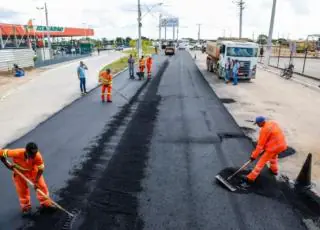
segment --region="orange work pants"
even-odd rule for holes
[[[262,156],[261,156],[253,170],[247,175],[247,179],[252,182],[254,182],[261,172],[265,165],[269,162],[270,164],[270,169],[273,173],[277,174],[278,172],[278,155],[280,152],[273,153],[269,152],[264,152]]]
[[[110,85],[102,85],[101,90],[101,100],[104,101],[105,101],[105,95],[107,95],[107,101],[111,101],[112,97],[112,93],[111,95],[112,90],[112,86]],[[105,93],[107,90],[107,94]]]
[[[27,183],[22,177],[15,173],[13,175],[13,180],[15,185],[19,200],[22,211],[23,210],[31,208],[31,204],[30,193]],[[38,182],[38,188],[47,195],[49,196],[49,192],[43,176],[41,176]],[[36,195],[41,205],[46,206],[51,206],[51,201],[43,196],[38,192],[37,191]],[[36,181],[34,181],[36,177],[37,171],[30,171],[28,172],[23,172],[24,175],[30,180],[34,183]]]
[[[149,78],[151,74],[151,64],[150,67],[148,64],[147,66],[147,73]]]

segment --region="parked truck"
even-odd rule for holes
[[[249,80],[255,78],[258,59],[258,44],[250,42],[242,41],[227,41],[219,40],[216,42],[207,42],[206,52],[207,54],[207,58],[206,62],[208,71],[215,72],[219,78],[224,78],[225,74],[225,68],[228,57],[232,61],[239,60],[240,66],[238,73],[238,79],[245,79]]]

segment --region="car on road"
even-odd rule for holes
[[[178,49],[181,50],[186,50],[188,46],[188,44],[186,43],[181,43],[178,45]]]
[[[173,42],[170,42],[166,45],[165,50],[165,55],[174,55],[175,53],[175,48],[176,50],[175,45]]]
[[[123,46],[117,46],[115,50],[118,51],[123,51],[124,47],[123,49]]]

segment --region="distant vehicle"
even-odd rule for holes
[[[174,55],[175,53],[175,44],[172,42],[170,42],[166,45],[165,50],[165,55]]]
[[[188,49],[190,50],[194,50],[195,48],[195,44],[188,44]]]
[[[178,45],[178,49],[181,50],[186,50],[187,48],[187,44],[185,43],[181,43]]]
[[[202,47],[203,46],[199,43],[196,43],[194,47],[195,49],[200,50]]]
[[[206,52],[207,54],[207,70],[213,72],[217,73],[219,78],[224,78],[225,74],[225,67],[228,57],[233,61],[238,60],[240,64],[238,75],[239,79],[245,79],[249,80],[255,78],[258,59],[258,52],[259,46],[255,43],[237,40],[235,41],[229,41],[219,40],[216,42],[207,42]]]
[[[123,49],[123,46],[117,46],[115,50],[118,51],[123,51],[124,47]]]

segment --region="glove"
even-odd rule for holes
[[[37,190],[38,188],[38,182],[34,183],[34,189]]]
[[[251,162],[252,161],[256,160],[256,158],[252,157],[250,157]]]

